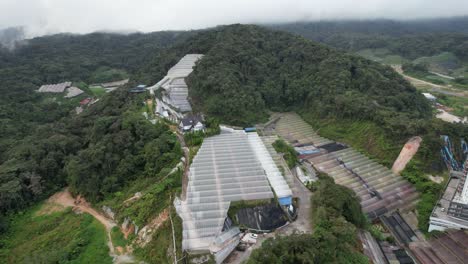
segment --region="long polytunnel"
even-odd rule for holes
[[[232,201],[270,199],[274,198],[273,189],[278,196],[291,196],[291,191],[256,132],[247,134],[243,132],[237,131],[230,133],[225,133],[205,139],[190,167],[189,179],[185,201],[176,201],[176,208],[183,221],[183,238],[182,245],[184,250],[197,251],[208,251],[225,255],[225,250],[238,242],[239,229],[226,224],[227,212]]]
[[[178,111],[185,112],[190,112],[192,109],[190,104],[188,100],[188,87],[185,82],[185,78],[193,71],[193,68],[198,60],[204,56],[201,54],[187,54],[176,64],[171,68],[169,70],[166,76],[156,84],[148,89],[154,90],[162,87],[166,92],[163,101],[177,109]]]

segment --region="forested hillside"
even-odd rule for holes
[[[99,33],[84,35],[74,35],[64,34],[38,38],[25,41],[13,50],[0,47],[0,91],[2,95],[0,99],[0,162],[4,159],[3,154],[14,141],[20,139],[30,133],[36,125],[55,121],[67,115],[74,106],[48,99],[50,96],[33,92],[43,84],[67,81],[73,81],[75,85],[84,85],[100,81],[112,81],[102,79],[103,72],[116,69],[131,74],[144,63],[149,54],[155,53],[189,34],[180,34],[176,32],[158,32],[149,34],[136,34],[124,35]]]
[[[313,42],[297,35],[250,25],[233,25],[195,32],[169,32],[123,35],[98,33],[80,36],[64,34],[30,40],[12,50],[0,49],[0,183],[0,214],[6,215],[23,210],[67,185],[74,194],[81,194],[96,205],[104,201],[118,213],[117,219],[130,216],[141,226],[164,210],[170,202],[172,191],[180,186],[180,172],[170,179],[165,177],[179,161],[182,153],[175,136],[165,124],[152,125],[142,114],[144,95],[129,94],[126,86],[106,95],[79,115],[71,114],[74,105],[65,103],[52,96],[34,92],[41,84],[65,81],[72,81],[85,87],[90,83],[107,81],[114,74],[131,78],[131,85],[136,83],[153,84],[160,80],[171,66],[187,53],[201,53],[205,55],[188,79],[190,99],[195,110],[219,119],[224,123],[245,126],[265,121],[270,111],[297,111],[325,136],[346,142],[381,159],[393,156],[407,138],[416,135],[424,136],[424,143],[410,174],[405,175],[422,191],[429,190],[432,198],[426,205],[429,209],[437,191],[430,182],[421,179],[422,170],[430,169],[433,161],[438,161],[439,137],[442,133],[458,136],[467,135],[467,128],[460,125],[442,125],[432,119],[432,109],[424,97],[390,67]],[[346,244],[334,243],[341,256],[323,256],[328,260],[343,259],[347,252],[355,252],[355,238],[347,237]],[[341,205],[329,220],[344,223],[354,234],[354,227],[347,224],[347,213]],[[124,200],[143,189],[147,192],[133,207],[127,207]],[[332,184],[320,191],[328,195],[335,190]],[[8,231],[6,225],[0,216],[0,233]],[[164,253],[155,246],[150,249],[158,252],[157,258],[164,258]],[[269,245],[275,248],[284,247],[280,240],[278,245]],[[297,241],[302,247],[309,239]]]
[[[0,145],[0,211],[4,213],[12,209],[22,208],[32,202],[46,197],[67,184],[71,184],[72,190],[85,194],[92,200],[99,200],[107,192],[115,191],[127,181],[139,176],[145,168],[144,149],[146,144],[160,145],[161,151],[171,153],[172,148],[177,153],[174,138],[166,134],[168,128],[149,126],[139,111],[143,98],[136,99],[123,90],[110,94],[79,116],[71,115],[71,111],[76,106],[70,101],[58,100],[52,95],[35,92],[41,84],[68,81],[84,85],[92,83],[103,67],[122,70],[132,75],[146,60],[149,54],[154,54],[171,44],[185,38],[191,33],[181,34],[174,32],[158,32],[149,34],[135,34],[125,35],[98,33],[85,35],[73,35],[63,34],[29,40],[13,50],[0,49]],[[157,153],[152,153],[156,155],[152,162],[158,162],[158,166],[163,166],[178,158],[176,153],[174,157],[163,156],[164,162],[159,163]],[[155,174],[162,168],[158,167],[150,170]]]
[[[468,17],[454,18],[425,20],[403,21],[379,20],[347,21],[313,22],[272,25],[272,28],[294,33],[339,49],[356,53],[369,59],[388,64],[398,64],[411,63],[418,64],[425,63],[430,70],[463,79],[459,83],[463,84],[463,80],[468,79]]]
[[[357,51],[365,49],[387,48],[393,52],[409,58],[413,59],[423,56],[428,56],[445,51],[450,49],[458,55],[468,59],[467,49],[468,17],[455,18],[426,20],[404,21],[380,20],[346,21],[311,22],[271,25],[272,28],[299,34],[309,39],[324,43],[333,47],[350,51]]]
[[[418,124],[406,122],[411,119],[422,119],[430,117],[431,113],[429,104],[413,87],[389,67],[326,47],[286,33],[271,31],[259,27],[234,25],[195,36],[197,42],[202,43],[213,40],[204,50],[205,56],[188,80],[191,86],[190,94],[196,108],[233,124],[246,125],[260,121],[265,117],[268,110],[279,111],[297,110],[315,113],[321,117],[358,118],[362,120],[371,120],[397,133],[416,133]]]

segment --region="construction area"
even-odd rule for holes
[[[462,139],[460,146],[461,153],[455,154],[454,147],[448,136],[441,136],[445,143],[441,150],[443,160],[450,172],[450,177],[447,183],[444,193],[437,204],[434,208],[430,217],[430,222],[429,231],[435,230],[442,231],[449,229],[468,229],[468,182],[466,179],[468,176],[468,144]]]
[[[176,199],[175,204],[177,212],[183,221],[183,235],[182,248],[191,253],[210,253],[214,255],[217,263],[221,263],[241,242],[241,232],[239,228],[228,215],[231,204],[238,201],[253,202],[265,206],[257,206],[257,210],[240,210],[237,216],[248,220],[243,224],[262,222],[284,224],[284,221],[275,221],[284,214],[279,208],[286,210],[292,206],[292,191],[263,142],[256,132],[247,133],[242,130],[223,129],[221,134],[205,139],[190,167],[188,187],[185,201]],[[271,229],[278,228],[265,223]]]

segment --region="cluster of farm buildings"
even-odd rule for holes
[[[206,138],[192,162],[187,176],[188,182],[182,196],[174,201],[176,211],[183,221],[183,250],[192,253],[212,253],[217,263],[224,262],[241,244],[255,242],[256,235],[245,235],[244,231],[262,233],[271,232],[289,225],[298,217],[297,182],[306,185],[317,180],[316,171],[326,173],[337,183],[354,191],[359,198],[362,209],[370,221],[382,225],[396,240],[396,244],[377,240],[365,232],[360,234],[364,253],[375,263],[464,263],[468,257],[468,236],[463,230],[468,228],[468,161],[453,170],[446,192],[432,212],[430,230],[448,231],[430,240],[425,239],[414,221],[414,214],[420,195],[413,186],[396,172],[391,170],[350,147],[344,144],[321,137],[304,121],[296,113],[273,114],[267,123],[254,128],[238,129],[223,127],[219,135]],[[204,127],[203,115],[193,113],[188,93],[189,88],[185,81],[203,54],[188,54],[171,68],[163,79],[154,85],[146,88],[154,96],[156,103],[155,111],[157,115],[177,123],[181,132],[202,131]],[[301,164],[290,171],[283,158],[272,148],[272,142],[280,138],[295,148]],[[239,203],[257,205],[238,209]],[[429,93],[426,98],[435,100]]]

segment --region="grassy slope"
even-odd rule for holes
[[[413,61],[413,62],[417,64],[420,63],[425,63],[429,65],[430,70],[446,74],[451,72],[451,71],[460,67],[461,66],[459,60],[456,56],[456,55],[450,52],[443,52],[441,53],[433,56],[427,57],[421,57]]]
[[[88,88],[93,92],[94,96],[99,97],[103,96],[105,93],[105,89],[99,86],[92,86]]]
[[[445,105],[454,109],[452,113],[458,116],[465,117],[463,116],[468,116],[468,98],[445,95],[437,93],[432,93],[437,97],[437,101],[444,105]]]
[[[149,263],[173,263],[174,261],[172,256],[173,252],[173,245],[171,221],[169,219],[163,223],[153,235],[152,240],[143,248],[135,248],[134,254],[138,257]],[[176,250],[177,257],[179,260],[182,256],[182,220],[177,216],[176,212],[172,208],[171,214],[174,226],[174,233],[176,241]]]
[[[61,212],[56,212],[49,215],[35,215],[39,207],[35,207],[22,214],[15,216],[12,220],[9,232],[1,237],[1,242],[3,247],[0,251],[0,259],[4,260],[4,263],[104,263],[112,263],[112,259],[108,254],[108,248],[106,244],[106,233],[104,227],[91,216],[87,214],[77,215],[69,209]]]
[[[391,166],[398,155],[401,148],[404,142],[393,142],[385,137],[383,129],[371,122],[367,121],[345,120],[319,119],[312,115],[308,114],[303,114],[302,116],[320,135],[352,146],[356,149],[367,154],[371,157],[376,159],[381,163],[387,167]]]
[[[128,217],[137,224],[140,228],[147,224],[151,219],[155,217],[166,208],[170,205],[172,201],[169,198],[174,196],[181,191],[181,178],[182,172],[176,172],[165,178],[170,169],[163,169],[158,177],[150,178],[144,178],[138,179],[130,183],[122,190],[111,195],[103,201],[98,203],[95,207],[100,207],[104,205],[109,206],[116,214],[116,220],[120,223],[127,217]],[[134,201],[128,202],[123,202],[125,201],[133,196],[137,192],[142,192],[142,197]]]
[[[357,51],[355,54],[366,58],[375,61],[385,64],[389,65],[400,64],[407,62],[407,60],[399,55],[393,54],[387,49],[383,48],[379,48],[377,49],[365,49]]]

